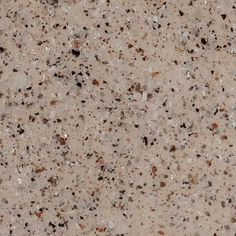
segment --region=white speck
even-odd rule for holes
[[[142,102],[146,102],[147,98],[147,94],[148,93],[144,92],[143,91]]]
[[[155,15],[153,18],[154,22],[158,22],[158,17]]]
[[[231,54],[236,54],[236,48],[232,48],[231,50]]]
[[[187,71],[186,74],[186,79],[190,79],[191,77],[191,75],[189,71]]]
[[[114,229],[116,225],[113,221],[109,221],[108,227],[111,229]]]
[[[148,73],[151,73],[153,70],[152,66],[149,66],[147,70]]]
[[[236,128],[236,122],[233,122],[232,124],[233,128]]]

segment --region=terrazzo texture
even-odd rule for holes
[[[31,236],[53,235],[58,236],[159,236],[236,236],[236,230],[236,98],[236,0],[230,0],[115,0],[0,0],[0,175],[0,235]]]

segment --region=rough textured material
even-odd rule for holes
[[[236,236],[236,230],[236,71],[236,0],[230,0],[39,0],[0,0],[0,172],[0,236],[44,236],[48,235],[63,236],[159,236]]]

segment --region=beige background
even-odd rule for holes
[[[104,235],[109,236],[155,236],[159,235],[174,236],[236,236],[236,190],[235,185],[236,169],[236,113],[235,108],[236,66],[236,2],[232,0],[168,0],[164,1],[158,0],[109,0],[46,0],[0,0],[0,182],[0,235],[33,236],[55,235],[60,236]]]

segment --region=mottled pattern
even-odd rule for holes
[[[0,177],[0,236],[96,236],[207,236],[236,236],[236,21],[236,0],[49,0],[0,0]]]

